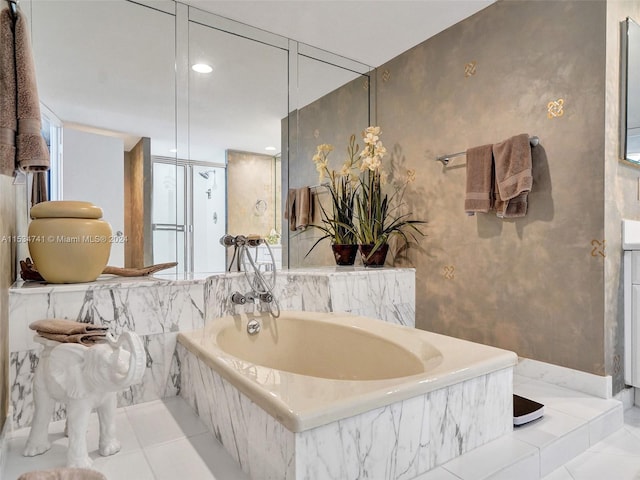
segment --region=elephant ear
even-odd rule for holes
[[[88,348],[79,344],[68,343],[56,346],[50,353],[49,360],[49,368],[50,380],[70,398],[76,399],[85,397],[88,393],[87,379],[83,371],[86,353]]]

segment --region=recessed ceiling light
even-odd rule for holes
[[[213,69],[210,65],[202,63],[198,63],[191,66],[192,70],[199,73],[210,73],[214,70]]]
[[[170,151],[168,152],[173,153],[177,153],[177,149],[176,148],[172,148],[168,150]]]
[[[264,150],[271,151],[276,151],[276,147],[272,146],[268,146],[264,148],[266,149]]]

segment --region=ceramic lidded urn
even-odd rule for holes
[[[28,230],[28,242],[30,254],[36,269],[48,283],[77,283],[94,281],[102,272],[110,257],[112,229],[109,223],[101,219],[103,214],[102,209],[89,202],[79,201],[50,201],[37,204],[30,209],[31,220]]]

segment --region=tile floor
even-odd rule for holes
[[[516,377],[514,384],[515,392],[540,399],[546,404],[545,418],[523,429],[518,429],[511,435],[497,440],[424,475],[419,480],[446,480],[498,478],[509,480],[537,479],[552,480],[640,480],[640,407],[625,411],[623,428],[617,424],[621,406],[617,401],[598,399],[533,380]],[[94,468],[105,474],[109,480],[132,479],[149,480],[249,480],[180,397],[167,399],[119,409],[117,420],[118,437],[122,445],[121,451],[112,457],[101,457],[97,452],[97,416],[93,415],[88,436],[90,454],[94,461]],[[51,450],[43,455],[30,458],[22,457],[21,453],[29,429],[13,431],[8,442],[9,448],[4,480],[15,480],[22,472],[64,466],[67,441],[63,434],[64,422],[55,422],[50,425]],[[506,462],[507,468],[495,467],[498,461]]]

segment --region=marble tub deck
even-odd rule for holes
[[[601,480],[605,477],[620,480],[636,480],[640,471],[640,408],[632,407],[623,414],[621,402],[606,400],[516,375],[514,379],[514,392],[544,400],[547,414],[542,420],[517,429],[512,433],[472,451],[421,476],[416,480],[484,480],[488,479]],[[117,417],[118,437],[122,444],[122,450],[114,456],[100,457],[97,451],[97,420],[93,413],[88,435],[90,455],[94,460],[94,468],[113,480],[130,477],[139,480],[171,480],[178,478],[193,480],[250,480],[182,398],[173,397],[119,409]],[[14,431],[8,441],[8,454],[4,471],[0,468],[0,479],[14,480],[24,472],[65,466],[67,440],[62,434],[64,421],[51,424],[50,436],[54,447],[41,456],[27,458],[21,455],[29,430],[25,428]]]

